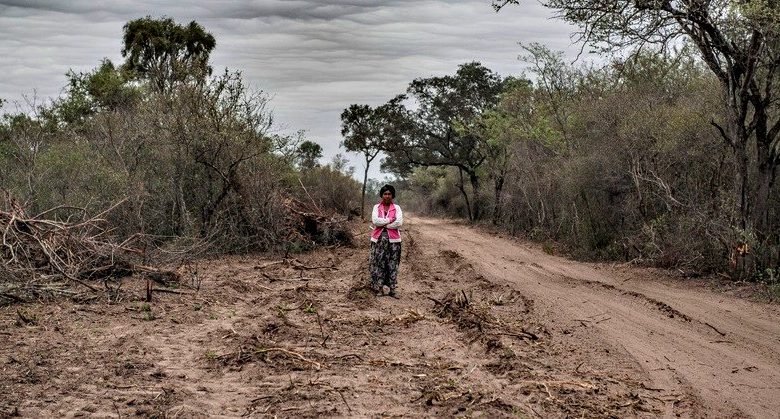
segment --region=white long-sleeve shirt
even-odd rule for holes
[[[392,223],[388,217],[380,217],[380,209],[383,205],[380,203],[373,206],[372,217],[372,224],[375,231],[379,228],[384,228],[388,229],[388,233],[391,233],[390,230],[395,230],[391,235],[390,242],[401,242],[400,234],[397,230],[403,225],[403,214],[400,206],[396,204],[392,204],[395,208],[395,219]],[[378,237],[373,237],[373,234],[371,239],[375,242]],[[386,215],[383,210],[382,211],[382,215]]]

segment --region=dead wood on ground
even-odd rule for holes
[[[165,286],[180,282],[180,276],[177,272],[149,266],[143,263],[143,250],[133,247],[138,235],[118,243],[105,216],[123,203],[124,199],[94,216],[87,216],[87,210],[82,208],[54,208],[31,217],[24,208],[6,192],[0,210],[0,303],[22,302],[63,296],[83,301],[97,298],[99,293],[117,291],[120,285],[119,279],[135,275],[146,278]]]

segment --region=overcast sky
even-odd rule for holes
[[[551,19],[551,12],[532,0],[495,14],[489,0],[337,0],[177,1],[173,0],[117,1],[101,2],[89,0],[0,0],[0,97],[10,101],[19,100],[23,94],[45,98],[59,95],[65,83],[64,75],[68,70],[87,71],[94,68],[104,56],[120,64],[122,26],[129,20],[148,15],[153,17],[170,16],[180,23],[196,20],[217,38],[217,46],[211,57],[215,73],[226,68],[242,71],[249,85],[272,94],[274,112],[281,129],[290,132],[306,129],[308,138],[323,145],[326,161],[339,152],[341,111],[351,103],[381,104],[399,92],[414,78],[454,73],[458,64],[476,60],[502,75],[520,75],[525,65],[516,59],[520,51],[518,42],[540,42],[573,58],[579,48],[570,41],[571,27],[560,21]],[[363,165],[357,155],[352,155],[354,164],[360,173]],[[374,178],[381,176],[376,169],[371,171]],[[6,104],[5,111],[13,110],[13,105]]]

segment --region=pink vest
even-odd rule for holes
[[[399,229],[395,228],[386,228],[383,226],[375,227],[372,233],[371,238],[372,241],[378,241],[382,233],[382,231],[386,229],[388,233],[388,237],[391,242],[400,242],[401,238]],[[391,205],[386,213],[384,211],[384,206],[380,202],[378,209],[378,214],[380,218],[394,218],[396,215],[396,205],[394,204]]]

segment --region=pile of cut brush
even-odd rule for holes
[[[501,323],[491,314],[491,310],[488,304],[474,304],[473,300],[462,289],[460,292],[448,292],[442,299],[426,297],[435,303],[434,312],[440,317],[449,318],[462,330],[471,336],[475,340],[485,340],[498,335],[506,335],[534,341],[540,339],[537,335],[520,327],[519,330],[511,325]]]
[[[143,251],[131,248],[134,236],[120,244],[112,240],[110,224],[103,217],[123,202],[118,203],[97,215],[87,216],[87,211],[81,208],[57,207],[34,216],[28,215],[21,205],[6,193],[0,211],[0,304],[65,296],[78,300],[89,300],[97,298],[102,291],[117,292],[121,282],[113,289],[110,284],[112,280],[115,284],[121,278],[137,274],[155,282],[168,283],[179,279],[177,273],[143,265],[136,262],[142,259]]]
[[[309,204],[292,197],[286,197],[285,206],[288,211],[288,226],[292,234],[297,235],[297,239],[315,244],[326,245],[345,245],[350,246],[354,244],[354,235],[349,226],[350,217],[326,213],[309,193],[305,186],[300,183],[308,198]]]

